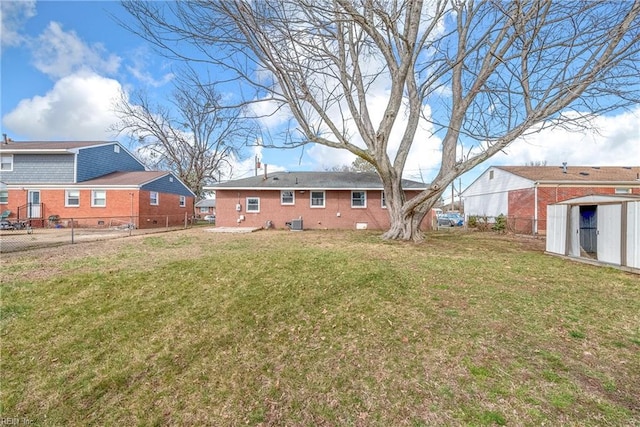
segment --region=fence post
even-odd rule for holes
[[[185,212],[184,217],[184,228],[187,229],[188,227],[188,216],[187,212]]]
[[[74,244],[74,220],[75,219],[71,218],[71,244]]]

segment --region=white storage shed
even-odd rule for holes
[[[619,266],[640,274],[640,196],[626,195],[591,195],[572,199],[547,206],[547,222],[546,249],[548,253],[595,261],[606,264]]]

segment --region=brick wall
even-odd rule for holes
[[[64,189],[49,189],[40,191],[40,196],[42,209],[41,216],[46,221],[50,215],[57,215],[61,218],[70,219],[68,218],[78,219],[78,225],[93,226],[103,225],[112,218],[119,218],[123,221],[127,221],[132,215],[136,217],[140,216],[140,227],[165,226],[167,216],[170,220],[170,226],[183,225],[185,212],[189,219],[193,214],[194,197],[187,197],[185,207],[179,207],[179,195],[160,193],[159,206],[150,206],[150,195],[148,191],[128,190],[106,190],[106,207],[91,207],[92,189],[80,189],[80,206],[72,207],[65,206],[66,197]],[[27,190],[9,190],[8,204],[0,205],[0,210],[12,210],[10,220],[17,220],[18,208],[27,204]],[[20,211],[21,219],[26,219],[26,212]]]
[[[367,229],[376,229],[383,230],[388,228],[390,224],[387,209],[381,206],[381,190],[367,190],[366,202],[367,208],[351,208],[351,190],[341,190],[325,191],[325,208],[310,208],[310,191],[295,191],[295,205],[281,205],[280,190],[217,190],[216,192],[216,225],[227,227],[262,227],[270,220],[274,227],[279,229],[286,228],[285,223],[302,216],[304,229],[355,229],[357,223],[366,224]],[[260,213],[246,212],[246,197],[260,197]],[[241,203],[241,212],[236,212],[236,203]],[[240,215],[244,216],[244,220],[239,222]],[[415,195],[408,192],[408,197]]]
[[[597,186],[582,187],[576,186],[541,186],[537,188],[538,198],[538,210],[537,232],[540,234],[546,234],[547,207],[548,205],[574,198],[591,195],[598,194],[610,195],[615,193],[615,187]],[[508,202],[509,219],[515,224],[514,231],[521,233],[532,233],[535,226],[533,223],[535,204],[535,191],[532,187],[527,189],[509,191]],[[633,194],[640,194],[640,188],[633,188]]]

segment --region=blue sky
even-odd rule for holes
[[[122,140],[106,130],[115,120],[110,103],[120,90],[132,91],[137,88],[144,88],[157,99],[163,99],[171,89],[173,73],[179,65],[155,54],[146,42],[118,25],[111,15],[129,20],[118,1],[1,1],[0,6],[2,12],[1,105],[2,132],[15,140]],[[573,165],[595,165],[606,166],[640,164],[640,106],[635,110],[595,119],[601,132],[570,132],[559,130],[538,133],[523,141],[516,141],[507,150],[463,176],[461,180],[463,189],[490,165],[521,165],[533,161],[546,161],[548,165],[559,165],[563,162]],[[270,170],[320,170],[351,163],[353,156],[349,153],[318,146],[310,146],[303,150],[266,150],[247,149],[246,158],[235,166],[235,178],[253,175],[253,157],[257,154]],[[428,181],[436,173],[439,162],[438,141],[434,140],[409,157],[406,178]]]

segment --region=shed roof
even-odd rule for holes
[[[562,201],[554,204],[573,205],[588,205],[605,204],[625,202],[627,201],[632,202],[636,202],[640,201],[640,195],[624,195],[620,194],[612,195],[608,194],[606,195],[591,195],[583,196]]]
[[[566,182],[570,181],[583,182],[627,182],[638,181],[640,184],[640,166],[630,166],[626,167],[618,166],[567,166],[565,171],[563,166],[495,166],[495,168],[500,169],[533,181],[544,182],[544,181],[557,182]]]
[[[274,172],[264,176],[258,176],[219,183],[205,188],[214,190],[241,189],[304,189],[308,190],[315,189],[348,189],[352,190],[365,189],[383,189],[382,181],[376,172]],[[429,185],[420,182],[402,179],[402,185],[404,189],[425,190]]]

